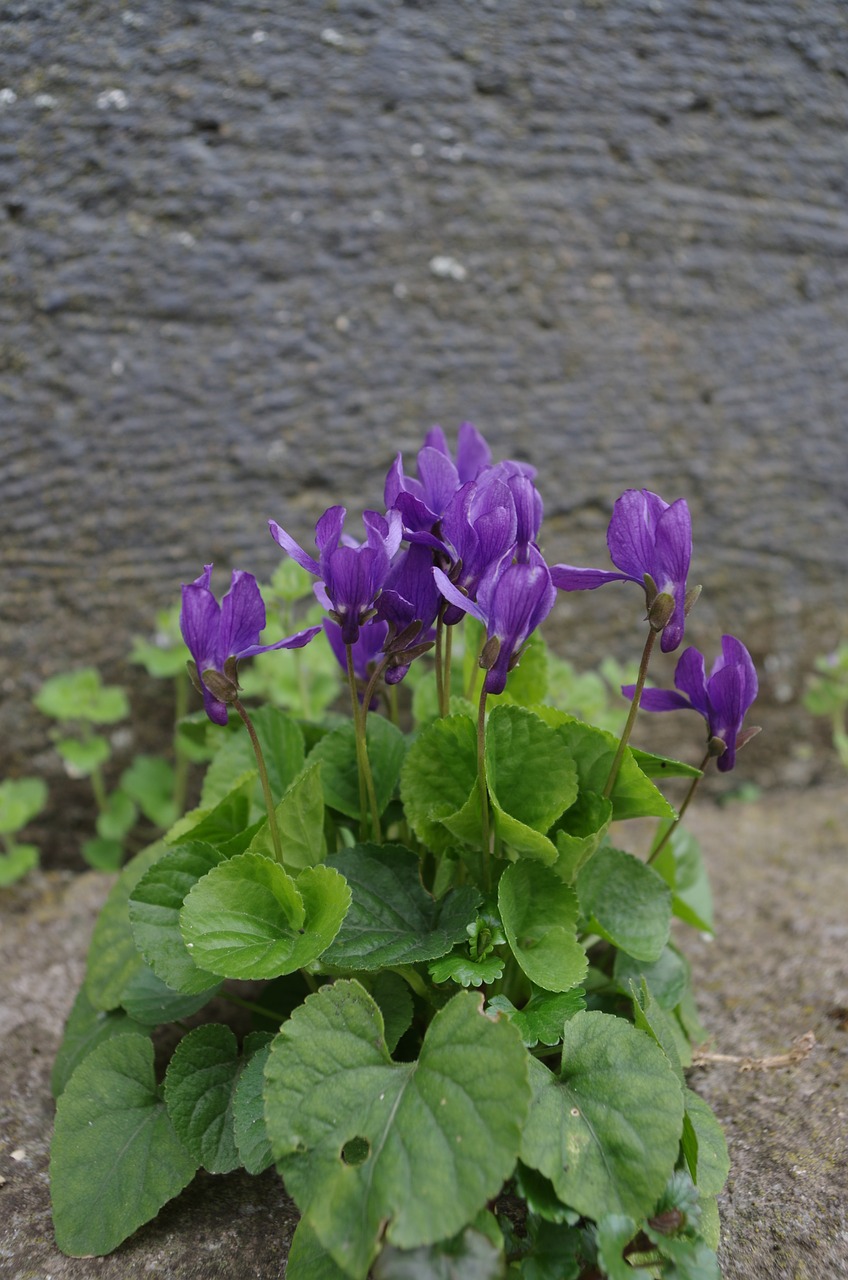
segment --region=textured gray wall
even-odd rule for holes
[[[792,734],[810,732],[793,703],[811,655],[835,643],[845,622],[848,359],[848,17],[839,1],[623,0],[279,3],[21,0],[0,7],[2,551],[0,770],[50,766],[44,723],[28,702],[43,676],[88,660],[123,678],[126,643],[206,560],[266,573],[279,556],[264,528],[269,514],[306,539],[325,504],[377,505],[386,468],[396,448],[414,449],[429,424],[475,420],[500,456],[520,454],[538,464],[547,508],[546,550],[552,560],[605,565],[604,533],[612,500],[628,485],[690,499],[697,534],[694,578],[706,585],[689,636],[710,651],[726,629],[747,640],[764,675],[760,720],[769,724],[748,769],[782,781],[806,775],[793,754]],[[611,589],[560,603],[552,631],[564,654],[591,665],[607,634],[619,656],[638,648],[635,591]]]

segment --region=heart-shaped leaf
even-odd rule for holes
[[[561,1073],[558,1078],[536,1059],[531,1061],[532,1104],[522,1139],[521,1160],[550,1179],[563,1203],[596,1222],[609,1212],[624,1213],[638,1220],[652,1211],[675,1166],[683,1121],[682,1090],[661,1049],[644,1033],[619,1017],[597,1012],[582,1012],[565,1022]]]
[[[485,748],[487,780],[493,807],[543,835],[577,797],[577,770],[574,760],[559,734],[531,712],[518,706],[500,705],[494,708],[487,722]]]
[[[174,847],[155,863],[138,882],[129,898],[129,914],[136,944],[147,962],[160,979],[174,990],[190,994],[203,991],[215,984],[216,976],[197,967],[184,942],[180,928],[180,914],[185,898],[194,885],[213,868],[225,859],[225,855],[213,846],[202,842],[188,842]]]
[[[580,983],[586,975],[588,963],[584,949],[577,940],[578,901],[575,891],[559,879],[555,872],[537,863],[526,860],[509,865],[501,877],[498,890],[500,914],[510,947],[519,965],[532,982],[546,990],[558,992],[566,991]]]
[[[543,706],[536,709],[538,714],[557,731],[576,762],[580,789],[603,795],[607,778],[618,747],[618,740],[615,735],[587,724],[559,710]],[[647,816],[674,818],[674,811],[662,794],[638,766],[628,748],[625,753],[612,794],[613,818],[620,819]]]
[[[159,841],[141,851],[125,865],[111,891],[95,924],[88,955],[85,988],[88,999],[95,1008],[105,1010],[116,1009],[121,1003],[122,993],[134,974],[143,967],[144,961],[136,946],[129,915],[129,898],[143,875],[165,852],[165,846]]]
[[[116,1036],[129,1033],[144,1033],[144,1028],[121,1010],[106,1012],[96,1008],[89,1002],[84,985],[79,991],[66,1023],[62,1041],[53,1066],[51,1077],[51,1088],[54,1098],[58,1098],[79,1065],[99,1044]]]
[[[370,970],[434,959],[444,955],[458,942],[467,940],[466,927],[474,918],[481,895],[471,886],[451,891],[437,902],[421,887],[418,858],[401,845],[360,844],[332,856],[327,865],[342,873],[350,888],[352,899],[351,907],[332,945],[324,956],[325,963],[336,968]]]
[[[408,819],[419,840],[438,853],[455,843],[442,824],[442,820],[462,810],[475,789],[477,780],[476,729],[473,720],[468,715],[458,714],[441,719],[424,729],[410,746],[401,775],[401,796]],[[479,815],[473,830],[479,836],[480,822]]]
[[[351,818],[360,818],[359,776],[353,723],[347,722],[325,735],[310,753],[309,762],[321,762],[321,780],[326,804]],[[369,762],[373,778],[378,810],[382,814],[395,791],[406,751],[406,741],[400,730],[384,717],[368,716],[366,735]]]
[[[250,979],[270,978],[293,972],[316,959],[329,945],[337,933],[350,902],[350,893],[341,874],[324,865],[303,870],[296,881],[278,864],[256,853],[245,853],[222,862],[197,883],[187,896],[181,914],[181,928],[186,945],[204,968],[223,977]]]
[[[270,1035],[267,1042],[253,1050],[245,1064],[237,1083],[233,1100],[233,1128],[235,1140],[241,1162],[250,1174],[257,1175],[273,1163],[265,1120],[264,1099],[264,1072],[270,1050]],[[245,1053],[249,1049],[246,1042]]]
[[[602,847],[585,866],[577,877],[576,887],[581,909],[589,924],[589,928],[637,960],[651,962],[658,960],[668,940],[671,920],[671,892],[663,879],[654,869],[628,853],[611,847]]]
[[[126,1033],[99,1045],[78,1067],[58,1101],[50,1167],[54,1227],[59,1248],[72,1256],[102,1255],[112,1251],[137,1228],[157,1215],[160,1208],[190,1182],[198,1165],[177,1136],[155,1082],[153,1044],[147,1036]]]
[[[505,1021],[493,1022],[482,1013],[482,998],[461,992],[439,1011],[430,1024],[417,1062],[394,1064],[386,1051],[379,1007],[356,981],[340,981],[312,995],[284,1026],[272,1048],[266,1071],[266,1112],[271,1145],[287,1187],[324,1248],[349,1275],[364,1277],[377,1252],[381,1236],[402,1250],[432,1244],[459,1231],[497,1191],[514,1166],[529,1093],[526,1077],[528,1058],[517,1032]]]
[[[277,803],[303,766],[305,756],[304,737],[300,726],[277,707],[267,706],[251,712],[251,720],[262,748],[272,796]],[[200,803],[202,808],[211,809],[224,799],[243,774],[256,770],[256,759],[249,736],[243,731],[231,735],[222,743],[205,774]],[[252,793],[255,805],[264,809],[264,800],[258,779]]]
[[[220,1024],[206,1024],[189,1031],[178,1044],[168,1065],[164,1085],[164,1094],[169,1116],[177,1133],[194,1159],[210,1173],[227,1173],[238,1167],[240,1161],[233,1130],[233,1097],[243,1064],[240,1060],[235,1036],[229,1028]]]
[[[324,831],[324,818],[325,810],[320,760],[305,769],[294,781],[276,807],[275,814],[281,845],[284,865],[288,871],[295,872],[322,862],[326,854],[326,841]],[[273,839],[266,821],[252,840],[249,850],[275,857]]]

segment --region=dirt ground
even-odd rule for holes
[[[848,788],[766,793],[760,800],[718,809],[704,802],[687,823],[701,840],[716,898],[717,937],[683,936],[693,967],[700,1010],[715,1052],[753,1058],[780,1054],[810,1030],[817,1044],[803,1063],[778,1069],[744,1071],[731,1062],[694,1069],[689,1082],[714,1106],[726,1129],[733,1169],[721,1202],[723,1233],[721,1256],[724,1280],[837,1280],[848,1275],[848,866],[844,832],[848,826]],[[175,1280],[216,1280],[234,1276],[267,1280],[285,1275],[285,1255],[296,1215],[275,1174],[200,1178],[109,1258],[66,1259],[55,1248],[50,1218],[47,1168],[53,1109],[48,1078],[64,1020],[83,974],[85,952],[93,921],[109,885],[106,876],[53,872],[0,894],[2,999],[0,1012],[0,1276],[5,1280],[128,1280],[154,1275]]]

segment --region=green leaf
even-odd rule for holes
[[[597,1229],[597,1241],[599,1261],[609,1280],[650,1280],[650,1273],[641,1268],[633,1268],[624,1258],[623,1251],[636,1234],[636,1223],[629,1217],[622,1214],[607,1214],[599,1221]]]
[[[122,841],[114,839],[95,837],[84,841],[81,846],[81,853],[86,862],[97,871],[113,872],[119,869],[124,859],[124,847]]]
[[[352,722],[345,722],[324,737],[313,749],[309,757],[310,763],[320,761],[325,804],[349,817],[356,818],[360,816],[359,781],[354,728]],[[369,761],[373,778],[378,810],[382,814],[393,795],[400,775],[406,749],[406,741],[400,730],[388,720],[376,715],[368,715],[366,737]]]
[[[534,709],[559,734],[576,762],[580,789],[602,795],[618,745],[618,740],[615,735],[586,724],[558,710],[542,706]],[[628,747],[625,753],[612,794],[613,818],[617,820],[646,816],[674,818],[674,811],[662,794],[639,768]]]
[[[491,796],[494,825],[499,839],[513,851],[527,858],[532,858],[549,867],[556,861],[556,845],[539,831],[512,817]],[[475,836],[479,842],[480,820],[477,816],[480,808],[477,790],[470,795],[474,802],[474,817],[478,819],[466,831],[465,839],[471,842]],[[453,819],[447,818],[445,823],[460,836]]]
[[[542,1221],[534,1229],[532,1251],[521,1262],[521,1280],[578,1280],[586,1259],[584,1255],[582,1233],[572,1226],[550,1221]]]
[[[391,1054],[402,1037],[412,1024],[413,1014],[413,1004],[408,985],[400,975],[389,971],[379,972],[371,981],[370,994],[380,1008],[384,1024],[384,1036],[387,1049]]]
[[[401,1250],[389,1245],[381,1253],[372,1271],[374,1280],[503,1280],[506,1276],[506,1264],[502,1247],[497,1247],[481,1232],[470,1226],[449,1240],[411,1250]]]
[[[643,772],[650,778],[667,777],[686,777],[692,779],[702,776],[702,771],[698,768],[677,760],[647,752],[631,746],[629,749],[634,760]]]
[[[144,962],[136,946],[130,921],[128,906],[130,895],[145,872],[165,851],[165,846],[159,841],[139,852],[122,870],[105,903],[95,924],[88,955],[85,987],[88,998],[95,1009],[110,1010],[120,1006],[123,991],[135,972],[143,966]]]
[[[295,881],[280,865],[255,853],[244,853],[219,864],[188,892],[181,914],[181,928],[186,944],[198,964],[223,977],[250,979],[271,978],[296,970],[318,958],[334,939],[350,902],[350,893],[342,876],[327,866],[306,868]]]
[[[470,956],[467,948],[456,951],[432,962],[428,967],[431,978],[437,985],[451,980],[465,988],[476,987],[497,981],[503,976],[505,961],[497,954],[475,959]]]
[[[544,701],[548,691],[548,656],[547,647],[540,633],[536,632],[522,650],[519,664],[510,671],[505,691],[501,696],[503,701],[500,705],[513,704],[524,707],[531,707]]]
[[[137,817],[137,811],[133,800],[123,790],[117,789],[108,796],[106,808],[97,815],[96,828],[99,836],[105,840],[121,842],[134,825]]]
[[[82,721],[98,724],[112,724],[124,719],[129,715],[129,704],[125,690],[116,686],[104,686],[97,670],[92,667],[56,675],[45,682],[34,699],[35,705],[42,713],[60,721]]]
[[[574,890],[562,882],[552,870],[530,861],[523,861],[509,865],[501,877],[498,889],[498,900],[502,922],[511,949],[520,967],[532,982],[548,991],[566,991],[580,983],[586,974],[588,966],[586,955],[576,936],[578,901]]]
[[[683,828],[675,827],[670,837],[651,863],[672,889],[672,906],[673,914],[700,931],[713,933],[713,907],[711,890],[698,842],[694,836]],[[656,839],[661,839],[669,825],[663,823]]]
[[[184,676],[189,653],[185,645],[179,640],[160,645],[157,641],[153,641],[140,637],[134,637],[132,648],[128,656],[129,661],[144,667],[154,679],[163,679]]]
[[[210,809],[201,807],[191,810],[178,820],[165,836],[166,843],[174,845],[191,841],[200,841],[219,846],[232,841],[247,832],[249,826],[252,801],[257,775],[254,768],[238,778],[233,788]],[[245,848],[252,836],[252,832],[245,840]]]
[[[516,1032],[505,1022],[491,1022],[482,1012],[482,998],[461,992],[439,1011],[430,1024],[417,1062],[393,1064],[385,1046],[380,1008],[356,981],[340,981],[308,998],[281,1030],[266,1067],[266,1114],[272,1148],[286,1186],[326,1250],[352,1276],[364,1276],[376,1256],[381,1237],[402,1250],[432,1244],[460,1230],[494,1196],[514,1166],[528,1100],[527,1055]]]
[[[555,1192],[552,1183],[537,1170],[528,1168],[519,1161],[516,1166],[515,1177],[516,1192],[525,1200],[529,1213],[550,1223],[574,1225],[579,1219],[579,1215],[562,1204]],[[531,1218],[527,1224],[537,1233],[540,1224]]]
[[[574,760],[559,735],[532,712],[516,706],[499,705],[491,712],[486,727],[485,755],[488,787],[496,812],[504,812],[543,835],[577,797],[577,770]]]
[[[0,834],[5,835],[13,834],[25,827],[44,807],[47,801],[47,787],[43,779],[32,777],[17,779],[5,779],[0,785]]]
[[[699,1203],[701,1208],[701,1219],[699,1230],[701,1237],[710,1249],[717,1250],[720,1242],[721,1228],[717,1201],[715,1196],[701,1195]]]
[[[477,787],[477,735],[473,720],[465,715],[453,715],[437,721],[423,730],[409,748],[401,775],[401,796],[407,817],[415,833],[424,845],[440,854],[455,842],[442,824],[442,820],[462,810]],[[476,830],[479,836],[480,824],[478,819]]]
[[[158,977],[172,989],[189,995],[203,992],[216,983],[215,975],[198,967],[185,944],[180,927],[180,914],[185,898],[194,885],[214,867],[224,860],[224,855],[212,846],[201,842],[187,842],[171,849],[145,873],[133,890],[129,900],[129,915],[137,947]]]
[[[65,764],[68,775],[73,778],[81,778],[89,776],[110,759],[111,747],[107,739],[100,735],[92,735],[83,740],[72,737],[64,737],[56,741],[55,746]]]
[[[320,639],[305,648],[292,651],[284,658],[277,651],[257,654],[249,666],[239,673],[240,684],[246,696],[290,710],[305,721],[313,724],[323,718],[326,711],[337,698],[341,690],[341,670],[328,644]],[[315,617],[310,609],[306,617],[296,620],[299,629],[320,619],[321,609]]]
[[[51,1088],[54,1098],[58,1098],[65,1088],[70,1078],[82,1061],[101,1043],[118,1035],[143,1032],[143,1028],[122,1011],[105,1012],[94,1007],[89,1000],[83,985],[78,993],[65,1025],[63,1037],[53,1067],[51,1077]]]
[[[233,1098],[243,1064],[240,1060],[236,1038],[230,1028],[219,1024],[207,1024],[191,1030],[177,1045],[167,1068],[164,1084],[164,1094],[168,1112],[176,1132],[193,1158],[210,1173],[228,1173],[241,1164],[233,1130]]]
[[[276,707],[267,707],[251,712],[251,719],[262,749],[272,795],[277,803],[304,765],[305,755],[303,732],[298,724]],[[202,808],[211,808],[226,797],[244,774],[256,770],[256,758],[248,733],[242,732],[226,739],[217,752],[205,775],[200,802]],[[264,812],[264,798],[258,780],[254,792],[254,801]]]
[[[638,1220],[652,1211],[676,1163],[683,1120],[683,1093],[661,1050],[649,1037],[620,1018],[599,1012],[580,1012],[565,1023],[561,1074],[558,1078],[537,1060],[531,1060],[532,1105],[522,1140],[521,1160],[550,1179],[560,1199],[584,1216],[599,1220],[608,1212],[624,1213]]]
[[[350,1280],[350,1273],[337,1264],[323,1246],[314,1231],[308,1218],[301,1217],[296,1226],[286,1261],[286,1280]]]
[[[174,771],[170,764],[160,756],[137,755],[121,776],[120,786],[136,803],[144,815],[155,825],[164,830],[171,826],[177,818],[173,800],[174,784]]]
[[[673,1017],[665,1012],[653,997],[643,977],[640,984],[634,983],[631,991],[634,1008],[634,1024],[651,1037],[663,1051],[681,1086],[685,1084],[683,1072],[683,1061],[678,1047],[683,1038],[679,1026]],[[688,1043],[684,1046],[688,1051]]]
[[[257,1175],[274,1163],[268,1137],[264,1111],[264,1071],[270,1051],[270,1041],[251,1054],[244,1066],[235,1088],[232,1107],[234,1137],[240,1160],[249,1174]]]
[[[689,987],[690,975],[688,962],[672,945],[666,945],[657,960],[652,962],[638,961],[621,950],[616,954],[613,973],[614,979],[624,994],[629,995],[631,980],[639,984],[643,977],[647,982],[653,997],[662,1008],[671,1011],[678,1005]]]
[[[105,1255],[114,1249],[189,1183],[198,1167],[175,1133],[155,1083],[153,1043],[146,1036],[125,1034],[98,1045],[75,1071],[58,1102],[50,1168],[54,1226],[59,1249],[72,1256]]]
[[[684,1092],[686,1114],[697,1138],[697,1176],[692,1175],[701,1196],[715,1196],[723,1189],[730,1170],[730,1162],[724,1132],[709,1104],[697,1094],[687,1088]]]
[[[572,885],[580,871],[601,845],[612,819],[612,805],[610,800],[591,792],[586,791],[579,794],[577,800],[557,823],[552,835],[555,839],[558,853],[555,869],[560,878]]]
[[[578,1012],[585,1009],[585,993],[581,987],[564,992],[535,991],[525,1006],[519,1011],[503,996],[496,996],[488,1002],[487,1009],[502,1012],[514,1023],[526,1047],[532,1048],[540,1042],[553,1047],[562,1039],[564,1023]]]
[[[721,1273],[715,1253],[702,1241],[688,1239],[684,1237],[667,1237],[651,1231],[649,1227],[648,1233],[654,1240],[660,1253],[673,1262],[671,1269],[664,1269],[663,1275],[670,1280],[721,1280]]]
[[[147,964],[143,964],[130,978],[121,994],[121,1003],[129,1015],[147,1027],[178,1021],[192,1015],[208,1003],[220,988],[221,983],[213,977],[207,989],[191,994],[175,992],[162,981]]]
[[[456,943],[467,939],[466,928],[473,919],[481,899],[478,891],[470,886],[451,891],[436,903],[420,883],[418,859],[412,852],[399,845],[360,844],[331,856],[327,865],[342,873],[349,886],[352,897],[351,907],[334,942],[323,957],[323,962],[336,968],[370,970],[434,959],[446,954]]]
[[[6,853],[0,853],[0,887],[6,887],[14,883],[38,865],[39,853],[37,846],[28,844],[15,844],[10,847]]]
[[[318,761],[307,767],[291,785],[276,808],[275,814],[282,847],[284,865],[291,872],[321,863],[326,855],[326,840],[324,832],[324,798],[321,780],[321,765]],[[274,856],[273,840],[266,822],[255,835],[248,850]]]
[[[576,887],[581,909],[591,930],[638,960],[651,962],[658,959],[669,937],[671,914],[671,893],[660,875],[652,868],[626,852],[605,845],[584,867],[577,878]]]

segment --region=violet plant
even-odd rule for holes
[[[344,532],[345,509],[333,506],[317,521],[315,558],[272,520],[273,539],[312,580],[325,617],[264,644],[265,605],[253,576],[239,571],[219,604],[209,567],[183,590],[181,620],[191,675],[221,743],[205,774],[198,804],[122,870],[95,928],[84,981],[53,1071],[58,1110],[50,1170],[58,1245],[71,1256],[110,1253],[203,1170],[215,1174],[276,1168],[302,1214],[286,1260],[289,1280],[472,1277],[476,1280],[620,1280],[628,1276],[693,1280],[718,1276],[716,1199],[729,1169],[723,1133],[708,1105],[686,1085],[693,1045],[705,1039],[672,920],[711,930],[711,897],[699,852],[654,778],[689,778],[684,810],[711,757],[726,772],[747,735],[741,723],[756,693],[756,676],[745,646],[727,635],[711,675],[693,648],[678,661],[675,693],[645,687],[655,637],[666,654],[679,648],[694,595],[686,586],[692,548],[688,507],[643,490],[624,493],[614,508],[608,543],[619,572],[547,565],[540,544],[542,504],[530,466],[493,461],[484,437],[463,423],[454,460],[440,428],[429,432],[412,478],[397,457],[385,483],[386,513],[366,512],[362,542]],[[538,633],[558,594],[622,579],[644,587],[649,632],[621,738],[547,701],[548,686],[569,687]],[[278,706],[246,707],[238,663],[251,656],[291,663],[320,644],[346,682],[350,717],[299,718]],[[629,744],[639,702],[646,710],[695,709],[707,723],[707,752],[699,769]],[[621,848],[631,822],[649,819],[658,829],[647,861]],[[183,1033],[158,1075],[154,1051]],[[212,1021],[210,1001],[234,1017]],[[287,607],[302,589],[280,589]]]

